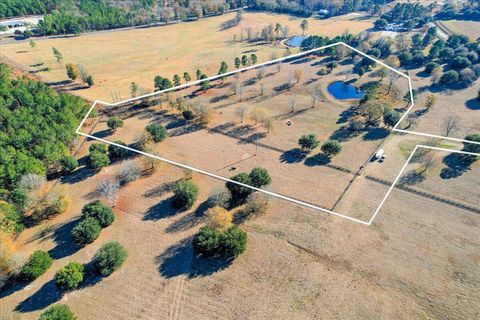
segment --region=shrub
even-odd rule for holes
[[[99,223],[102,228],[104,228],[112,224],[115,219],[115,215],[110,207],[106,205],[99,200],[95,200],[88,203],[82,208],[82,213],[84,218],[88,218],[91,217],[96,219]]]
[[[316,148],[320,143],[315,134],[311,133],[313,134],[304,135],[299,139],[298,143],[300,146],[302,150],[310,151]]]
[[[72,229],[71,234],[73,240],[76,244],[80,245],[84,245],[93,242],[99,235],[101,230],[101,226],[98,220],[92,217],[88,217],[80,222]]]
[[[60,288],[64,290],[69,290],[77,288],[83,280],[84,276],[84,265],[76,262],[69,262],[66,266],[56,272],[55,279],[56,285]]]
[[[182,112],[182,116],[187,120],[191,120],[195,118],[195,115],[193,111],[189,110],[186,110]]]
[[[331,140],[324,143],[321,148],[322,152],[328,157],[331,157],[336,155],[341,152],[342,148],[342,147],[339,142],[338,142],[334,140]]]
[[[30,257],[27,263],[23,266],[21,270],[21,274],[22,278],[28,281],[34,280],[43,274],[49,269],[53,262],[53,259],[46,251],[36,250]]]
[[[394,127],[401,117],[401,113],[392,109],[388,109],[384,111],[383,117],[384,123],[390,127]]]
[[[93,265],[97,273],[103,276],[108,276],[120,267],[126,259],[128,255],[128,253],[125,248],[116,241],[112,241],[104,244],[96,253],[93,259]]]
[[[130,151],[122,147],[115,145],[109,145],[108,150],[109,155],[111,159],[121,159],[127,156],[129,152]],[[123,142],[119,140],[113,142],[119,145],[125,146],[127,145]]]
[[[58,304],[50,307],[44,312],[40,316],[39,320],[76,320],[77,318],[67,305],[63,304]]]
[[[174,188],[174,194],[172,198],[172,203],[174,207],[179,208],[191,208],[196,200],[198,196],[199,191],[197,186],[193,183],[189,181],[181,181],[176,184]]]
[[[101,143],[94,143],[90,145],[89,149],[89,153],[97,152],[101,153],[105,153],[107,152],[107,148],[105,144]]]
[[[435,62],[430,62],[425,65],[425,67],[424,72],[428,74],[431,74],[434,69],[440,66],[439,65],[439,64]]]
[[[89,164],[92,169],[96,171],[100,170],[100,169],[109,165],[110,164],[110,160],[108,156],[104,153],[98,152],[93,152],[89,154]]]
[[[153,140],[155,143],[163,141],[167,136],[167,131],[165,127],[161,125],[157,124],[151,124],[147,126],[146,127],[146,131],[151,135]]]
[[[237,201],[244,201],[253,191],[251,188],[239,185],[235,183],[231,182],[227,182],[226,185],[227,189],[231,192],[232,198],[232,200]],[[251,177],[247,174],[245,173],[241,173],[231,177],[231,181],[232,180],[248,185],[252,185]]]
[[[107,125],[111,130],[115,130],[118,128],[123,126],[123,120],[120,119],[120,118],[113,116],[115,117],[110,117],[107,121]]]
[[[263,168],[259,167],[254,167],[256,168],[253,168],[249,175],[251,179],[251,184],[255,187],[259,188],[263,186],[269,185],[271,182],[271,178],[267,170]]]
[[[237,226],[233,225],[226,231],[222,238],[222,247],[223,254],[227,259],[231,259],[235,258],[244,252],[246,248],[247,234]]]
[[[28,203],[28,193],[26,189],[24,188],[18,187],[14,189],[10,193],[9,197],[12,202],[19,208],[23,210],[27,207]]]
[[[207,210],[206,214],[208,218],[208,225],[211,227],[221,230],[225,230],[229,228],[231,226],[232,222],[232,214],[224,208],[219,206],[217,206]]]
[[[69,155],[68,155],[64,157],[60,160],[60,163],[63,171],[68,173],[74,171],[78,166],[78,162],[73,156]]]
[[[221,251],[222,232],[217,229],[212,227],[206,226],[207,227],[202,227],[196,235],[194,239],[194,249],[196,253],[201,255],[205,257],[212,257],[218,255]]]
[[[459,79],[459,76],[457,72],[453,70],[450,70],[442,75],[440,79],[440,83],[445,84],[452,84],[456,83]]]

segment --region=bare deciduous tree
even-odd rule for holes
[[[245,116],[247,113],[247,107],[244,105],[240,106],[238,106],[235,110],[235,114],[240,120],[242,124],[244,121]]]
[[[32,173],[27,173],[22,176],[19,182],[19,186],[32,191],[38,190],[45,184],[46,180],[44,176],[38,174]]]
[[[310,94],[312,98],[312,108],[314,108],[316,103],[319,98],[320,100],[321,95],[321,91],[319,86],[315,86],[315,87],[311,89]]]
[[[100,194],[107,199],[108,203],[113,207],[114,207],[118,199],[118,191],[120,187],[119,179],[111,177],[107,177],[103,179],[100,182],[98,189]]]
[[[450,134],[458,129],[459,120],[458,117],[454,116],[450,116],[444,120],[443,125],[445,136],[446,137],[450,136],[448,135]]]
[[[400,74],[399,74],[395,72],[391,71],[388,75],[388,89],[387,94],[390,94],[392,87],[398,80],[400,78]]]

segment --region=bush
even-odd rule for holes
[[[105,144],[101,143],[94,143],[90,145],[89,149],[89,153],[97,152],[101,153],[105,153],[107,152],[107,148]]]
[[[117,117],[110,117],[107,121],[107,126],[112,130],[116,130],[118,128],[123,126],[123,120]]]
[[[214,228],[221,230],[225,230],[229,228],[231,226],[232,222],[232,214],[223,207],[218,206],[214,206],[216,207],[210,208],[206,211],[207,218],[208,216],[208,225]]]
[[[108,156],[104,153],[98,152],[93,152],[89,154],[89,164],[92,169],[96,171],[100,170],[100,169],[109,165],[110,164],[110,160]]]
[[[82,283],[84,276],[84,265],[76,262],[69,262],[66,266],[56,272],[54,279],[55,278],[56,285],[60,288],[64,290],[71,290],[76,288]]]
[[[232,182],[227,182],[226,187],[230,192],[232,196],[232,200],[241,202],[245,200],[253,191],[251,188],[242,186]],[[251,177],[247,174],[245,173],[241,173],[231,177],[231,181],[232,180],[248,185],[252,185]]]
[[[129,152],[130,151],[126,149],[119,146],[113,145],[109,145],[108,150],[109,155],[111,159],[121,159],[127,156]],[[126,146],[127,145],[123,142],[118,140],[113,142],[115,143],[124,146]]]
[[[388,109],[384,112],[383,117],[384,123],[390,127],[394,127],[401,117],[401,113],[397,111],[390,109]]]
[[[251,184],[255,187],[259,188],[263,186],[269,185],[271,182],[271,178],[267,170],[263,168],[259,167],[255,167],[250,173],[249,175],[251,180]]]
[[[191,120],[195,118],[195,115],[193,111],[189,110],[186,110],[182,112],[182,116],[187,120]]]
[[[453,70],[452,70],[443,74],[440,79],[440,83],[445,84],[452,84],[456,83],[459,79],[459,76],[457,72]]]
[[[93,242],[99,235],[101,230],[101,226],[98,220],[92,217],[88,217],[80,222],[72,229],[71,234],[73,240],[76,244],[80,245],[84,245]]]
[[[151,135],[153,140],[155,143],[163,141],[167,136],[167,132],[166,128],[161,125],[157,124],[151,124],[147,126],[146,127],[146,131]]]
[[[82,208],[82,213],[84,218],[90,218],[88,217],[94,218],[98,221],[101,227],[104,228],[112,224],[115,219],[115,215],[110,207],[106,205],[99,200],[95,200],[88,203]]]
[[[315,134],[311,133],[313,134],[304,135],[299,139],[298,143],[303,151],[304,150],[305,150],[309,152],[317,147],[320,143]]]
[[[245,251],[246,247],[247,238],[247,234],[237,226],[234,225],[228,229],[225,233],[222,238],[222,247],[223,255],[228,259],[232,259],[237,257]]]
[[[205,257],[217,257],[229,260],[235,258],[245,251],[246,247],[247,236],[246,233],[236,226],[234,225],[223,232],[211,226],[202,227],[194,238],[194,243],[193,243],[195,252]]]
[[[196,200],[198,196],[199,189],[196,185],[189,181],[181,181],[176,184],[174,188],[174,194],[172,198],[172,203],[174,207],[179,208],[191,208]]]
[[[76,320],[77,318],[67,305],[62,304],[58,304],[50,307],[44,312],[40,316],[39,320]]]
[[[128,255],[128,253],[125,248],[116,241],[112,241],[105,244],[98,250],[93,259],[93,265],[97,273],[103,276],[108,276],[120,267],[126,259]]]
[[[60,163],[63,171],[68,173],[74,171],[78,166],[78,161],[72,156],[68,155],[64,157],[60,160]]]
[[[336,155],[341,152],[342,148],[341,144],[338,142],[334,140],[331,140],[324,143],[321,148],[322,152],[329,158]]]
[[[22,278],[28,281],[34,280],[43,274],[49,269],[53,262],[53,259],[46,251],[36,250],[30,257],[27,263],[23,266],[21,270],[21,274]]]

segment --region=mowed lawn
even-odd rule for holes
[[[42,63],[51,70],[37,73],[47,81],[60,81],[67,80],[64,64],[70,63],[83,65],[96,81],[92,88],[72,91],[76,94],[91,99],[101,99],[107,101],[130,98],[130,82],[135,82],[147,91],[153,91],[153,78],[157,75],[172,78],[177,72],[180,76],[186,71],[194,77],[197,67],[210,76],[217,74],[221,60],[226,60],[232,70],[234,57],[244,54],[249,55],[254,52],[258,57],[258,62],[269,60],[274,52],[280,57],[287,51],[283,45],[233,42],[235,34],[238,40],[242,31],[251,28],[260,32],[262,28],[270,24],[278,23],[289,26],[289,36],[303,33],[299,27],[302,19],[284,15],[264,13],[246,13],[243,20],[238,26],[222,30],[222,23],[233,18],[235,14],[231,13],[226,15],[208,18],[194,22],[151,28],[111,32],[86,34],[81,36],[37,41],[35,49],[30,48],[29,41],[2,45],[0,53],[32,70],[36,69],[30,65]],[[306,33],[333,37],[345,32],[358,33],[371,27],[372,21],[358,15],[347,15],[325,20],[309,18],[309,28]],[[59,49],[63,55],[63,65],[56,62],[52,53],[52,47]]]

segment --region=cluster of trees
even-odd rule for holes
[[[251,56],[243,55],[240,57],[235,57],[234,62],[235,68],[237,69],[241,67],[239,66],[245,67],[256,64],[258,60],[257,55],[253,53],[249,55]]]
[[[301,149],[305,152],[311,152],[320,145],[320,142],[314,133],[301,136],[298,142]],[[342,149],[341,145],[338,141],[334,140],[329,140],[322,144],[321,149],[323,153],[326,157],[330,158],[340,153]]]
[[[420,27],[433,20],[432,11],[432,7],[427,7],[417,3],[404,2],[406,3],[397,3],[394,8],[387,12],[382,15],[375,23],[375,29],[384,29],[388,23],[396,23],[401,25],[407,30],[411,30],[418,27]]]
[[[355,1],[347,0],[332,1],[326,0],[294,0],[290,1],[276,0],[251,0],[249,3],[251,9],[270,11],[289,14],[304,17],[309,16],[320,10],[326,9],[327,13],[323,16],[334,16],[357,11],[369,11],[375,13],[380,11],[381,6],[391,2],[391,0],[359,0]]]
[[[94,81],[92,76],[88,73],[84,66],[80,65],[75,65],[71,63],[69,63],[65,65],[67,76],[70,79],[74,82],[80,77],[83,83],[87,84],[90,87],[94,85]],[[53,48],[53,52],[55,57],[56,57],[59,62],[63,59],[59,50],[55,48]]]
[[[288,25],[283,26],[278,22],[275,24],[270,24],[266,26],[261,29],[255,29],[251,27],[247,27],[241,30],[240,36],[234,33],[234,41],[238,41],[243,42],[243,41],[254,42],[261,41],[273,43],[279,40],[285,39],[289,36],[290,30]],[[303,23],[302,25],[308,29],[308,21],[307,24]]]
[[[447,20],[452,19],[465,20],[469,20],[480,21],[480,6],[477,0],[468,0],[464,1],[449,1],[445,2],[441,10],[440,9],[436,15],[436,19]]]
[[[259,167],[254,167],[249,174],[245,173],[240,173],[230,178],[232,180],[245,185],[252,186],[256,188],[261,188],[267,186],[271,183],[271,178],[267,170],[263,168]],[[227,182],[226,187],[230,193],[231,205],[244,203],[247,199],[254,191],[254,190],[246,186],[241,185],[233,182]]]
[[[56,304],[54,305],[53,305],[48,308],[40,315],[39,320],[76,320],[77,318],[67,305],[63,304]]]
[[[56,1],[50,0],[3,0],[0,4],[0,18],[16,16],[32,15],[39,14],[44,14],[48,12],[49,8]]]
[[[112,209],[104,204],[99,200],[95,200],[85,205],[82,209],[82,220],[72,229],[71,234],[74,243],[78,245],[85,245],[92,242],[97,239],[101,231],[101,229],[107,227],[112,224],[115,219],[115,216]]]

